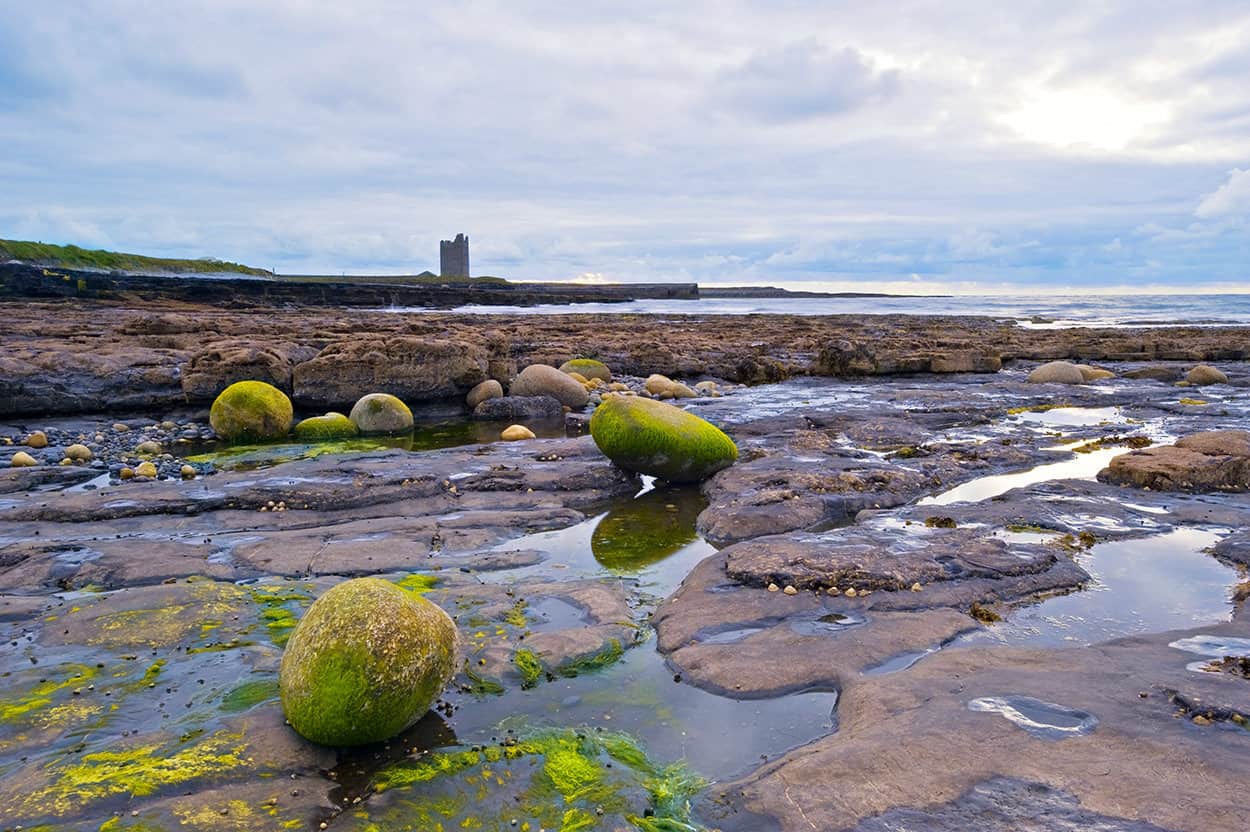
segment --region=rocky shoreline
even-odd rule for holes
[[[985,319],[593,316],[493,317],[210,308],[178,304],[47,303],[13,307],[0,328],[0,436],[42,459],[37,467],[0,469],[0,829],[274,829],[511,828],[784,830],[1001,829],[1205,832],[1241,828],[1250,685],[1238,669],[1250,650],[1250,542],[1249,329],[1031,330]],[[466,426],[449,441],[258,453],[242,465],[186,463],[208,438],[207,402],[227,384],[247,378],[273,382],[312,414],[386,385],[454,424],[472,425],[461,398],[484,380],[512,381],[520,367],[589,355],[607,362],[640,395],[650,373],[718,382],[725,394],[679,401],[734,439],[739,461],[700,484],[668,488],[615,467],[581,431],[588,409],[533,440],[509,443]],[[304,742],[283,723],[275,682],[286,636],[312,600],[346,578],[378,574],[440,605],[458,624],[465,661],[441,701],[417,726],[383,746],[340,752]],[[1096,364],[1111,374],[1085,383],[1029,383],[1035,365],[1059,358]],[[1216,363],[1227,381],[1191,387],[1183,376],[1200,362]],[[155,461],[158,476],[121,479],[117,465]],[[94,458],[59,465],[70,444],[83,442]],[[41,429],[45,448],[19,445]]]

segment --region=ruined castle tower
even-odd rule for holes
[[[444,240],[440,241],[440,276],[445,277],[468,277],[470,273],[470,268],[468,244],[468,237],[462,233],[457,235],[453,241]]]

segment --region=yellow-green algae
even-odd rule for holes
[[[648,832],[703,829],[690,819],[690,799],[707,785],[683,763],[662,766],[652,762],[634,739],[623,733],[545,729],[497,745],[441,752],[389,766],[378,773],[373,786],[379,793],[414,788],[419,800],[394,800],[391,809],[372,818],[380,828],[442,829],[467,828],[500,828],[568,830],[617,829],[622,821]],[[425,825],[408,826],[403,823],[415,820]]]
[[[303,442],[314,442],[355,437],[358,433],[358,428],[346,415],[335,412],[330,412],[323,415],[307,418],[296,424],[293,431],[295,438]]]
[[[13,795],[6,806],[0,806],[0,815],[11,817],[27,817],[64,816],[92,803],[115,796],[142,797],[153,795],[165,788],[225,774],[249,765],[243,734],[221,730],[190,746],[178,747],[180,743],[157,743],[115,750],[94,752],[53,762],[42,769],[49,782]]]
[[[576,358],[565,362],[559,368],[561,372],[569,373],[576,372],[588,380],[597,378],[604,382],[612,382],[612,373],[607,365],[597,360],[588,358]]]
[[[285,437],[290,429],[293,416],[293,409],[289,398],[279,389],[265,382],[252,380],[235,382],[220,393],[210,409],[210,424],[218,437],[228,441],[261,441]]]
[[[730,465],[737,459],[738,453],[733,441],[714,425],[678,407],[650,399],[614,395],[604,399],[592,416],[590,426],[592,438],[601,451],[619,467],[672,482],[694,482],[699,481]]]
[[[0,698],[0,723],[29,722],[35,719],[38,713],[52,705],[58,693],[86,686],[95,678],[99,671],[96,667],[83,664],[74,664],[59,668],[55,678],[46,678],[27,691],[16,696],[10,696],[10,691],[6,689],[4,698]]]
[[[527,648],[520,648],[514,653],[513,662],[521,676],[523,688],[530,688],[535,686],[544,673],[541,662],[535,653]]]
[[[394,581],[395,585],[411,594],[420,596],[427,593],[437,586],[439,579],[432,575],[417,573],[412,573],[400,579]]]
[[[322,744],[336,746],[367,744],[387,739],[412,725],[426,712],[455,672],[459,633],[450,618],[439,607],[380,578],[359,578],[334,586],[311,606],[291,636],[281,664],[280,689],[284,711],[292,727],[305,738]]]

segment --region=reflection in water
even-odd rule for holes
[[[977,478],[938,495],[921,499],[919,505],[946,505],[962,502],[979,502],[1002,494],[1013,489],[1049,481],[1069,479],[1092,479],[1116,456],[1130,451],[1124,447],[1114,447],[1080,454],[1067,461],[1038,466],[1027,471]]]
[[[1038,646],[1075,646],[1093,644],[1128,635],[1186,628],[1230,620],[1232,608],[1231,587],[1238,582],[1237,572],[1202,551],[1220,538],[1215,532],[1186,528],[1149,538],[1100,543],[1075,558],[1094,579],[1085,590],[1049,599],[1016,612],[1007,620],[958,639],[961,646],[991,643]]]
[[[648,491],[628,502],[614,508],[599,520],[591,536],[591,548],[596,561],[604,567],[619,572],[631,573],[663,560],[697,539],[695,520],[708,502],[696,487],[663,487]]]

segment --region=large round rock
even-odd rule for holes
[[[565,374],[575,372],[587,379],[597,378],[606,383],[611,383],[612,375],[610,368],[602,362],[587,358],[577,358],[566,362],[560,366],[559,370]]]
[[[1027,382],[1034,383],[1084,384],[1086,379],[1080,368],[1076,364],[1066,361],[1053,361],[1041,365],[1032,371],[1027,378]]]
[[[509,395],[516,397],[528,397],[546,395],[555,398],[563,405],[576,410],[585,407],[589,400],[589,394],[583,386],[564,372],[548,365],[537,364],[526,367],[510,384]]]
[[[302,442],[316,442],[355,437],[358,433],[358,429],[355,423],[345,415],[335,412],[330,412],[324,415],[312,417],[303,420],[296,424],[294,430],[295,437]]]
[[[379,742],[404,731],[426,713],[455,672],[458,633],[451,619],[439,607],[380,578],[359,578],[334,586],[310,607],[293,632],[283,655],[280,673],[280,695],[286,718],[297,732],[313,742],[331,746],[349,746]]]
[[[289,398],[279,389],[265,382],[250,380],[237,382],[230,385],[218,395],[210,410],[210,424],[219,438],[229,441],[262,441],[285,437],[290,429],[293,416],[293,409]]]
[[[362,434],[394,434],[407,432],[413,428],[414,420],[411,411],[404,402],[394,395],[383,393],[371,393],[360,398],[353,407],[350,413],[350,419],[357,427]]]
[[[712,424],[679,408],[657,401],[639,397],[609,396],[595,411],[590,422],[591,434],[599,449],[616,464],[624,469],[674,482],[692,482],[699,481],[732,464],[737,458],[737,449],[732,440]]]

